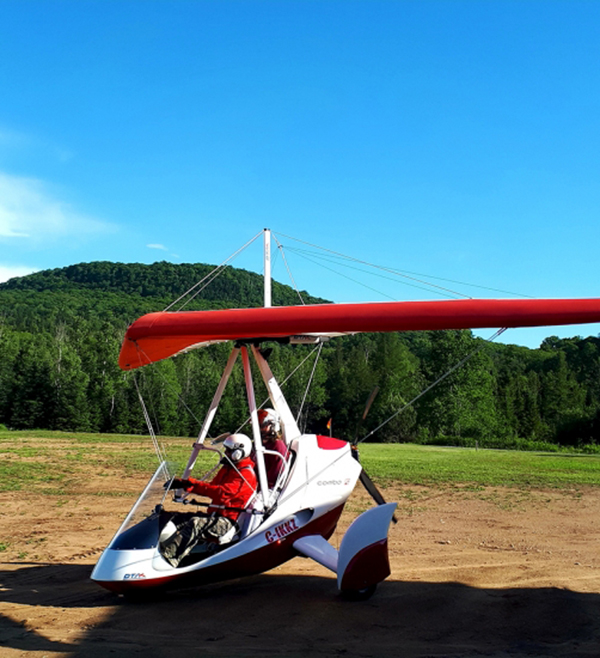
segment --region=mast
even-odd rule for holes
[[[272,306],[271,299],[271,230],[266,228],[264,230],[264,307],[268,308]]]

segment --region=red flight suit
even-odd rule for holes
[[[230,464],[223,465],[210,483],[192,478],[188,478],[192,485],[186,491],[209,497],[213,504],[208,507],[207,514],[214,512],[220,515],[227,517],[234,521],[238,518],[240,512],[232,510],[220,509],[216,506],[245,508],[257,488],[257,481],[253,462],[248,456],[236,463],[235,467]]]

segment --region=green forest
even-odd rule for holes
[[[314,347],[271,344],[270,367],[281,382],[302,360],[307,359],[283,388],[294,413],[300,413],[300,426],[323,434],[330,419],[334,436],[349,439],[367,436],[395,413],[404,410],[367,438],[371,441],[552,449],[567,446],[593,451],[600,447],[600,339],[596,337],[563,339],[550,337],[537,349],[485,342],[468,331],[433,331],[359,335],[333,339],[323,346],[306,399],[305,390],[315,364]],[[0,284],[0,423],[11,429],[39,429],[147,434],[136,386],[141,391],[157,434],[191,436],[197,434],[231,348],[225,344],[197,350],[134,372],[121,372],[116,363],[126,327],[142,314],[163,309],[215,269],[211,265],[158,263],[150,265],[95,262],[35,273]],[[231,267],[184,306],[188,310],[262,305],[262,276]],[[248,413],[241,365],[233,374],[210,434],[233,431],[244,422]],[[273,281],[274,305],[297,304],[299,296],[293,289]],[[407,404],[471,353],[473,357],[412,404]],[[376,386],[380,390],[365,421],[360,420],[367,399]],[[308,304],[326,301],[302,293]],[[267,397],[257,384],[257,399]]]

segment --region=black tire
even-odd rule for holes
[[[377,588],[377,584],[374,584],[363,589],[357,590],[342,590],[341,594],[344,599],[348,601],[363,601],[367,600],[372,597],[375,592]]]

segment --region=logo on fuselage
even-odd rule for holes
[[[144,579],[146,578],[145,574],[141,573],[130,573],[124,575],[123,579]]]
[[[296,520],[297,519],[293,518],[289,520],[277,525],[271,530],[265,531],[265,537],[268,543],[272,543],[289,535],[300,528],[296,525]]]

